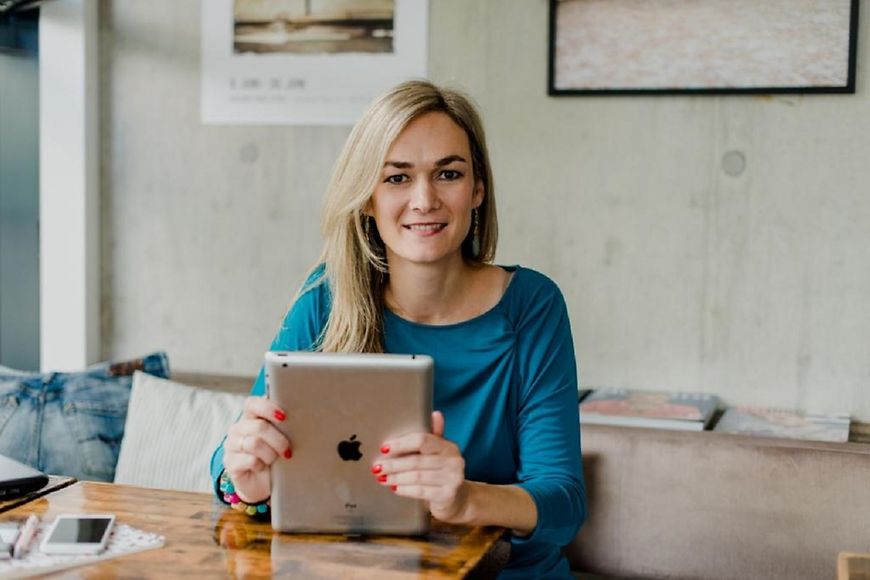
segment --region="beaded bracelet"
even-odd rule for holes
[[[223,500],[230,505],[232,509],[246,513],[251,516],[265,515],[268,514],[270,507],[270,498],[256,504],[248,504],[241,499],[236,492],[235,488],[225,470],[221,475],[219,481],[219,488],[223,495]]]

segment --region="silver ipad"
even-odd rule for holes
[[[264,356],[268,397],[288,413],[286,420],[275,425],[291,440],[293,459],[278,458],[272,467],[272,528],[283,532],[365,534],[423,534],[428,531],[429,515],[424,502],[395,495],[388,486],[378,483],[370,468],[380,454],[379,447],[388,439],[414,432],[430,432],[434,360],[422,355],[313,353],[309,352],[269,352]]]

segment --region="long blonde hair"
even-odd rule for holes
[[[439,111],[447,114],[468,136],[472,159],[472,169],[475,179],[483,181],[484,199],[478,209],[478,247],[475,253],[472,227],[461,248],[463,258],[470,264],[481,265],[493,261],[497,242],[497,222],[492,173],[481,119],[470,99],[461,92],[437,86],[428,81],[416,80],[400,84],[376,99],[353,128],[337,161],[326,192],[321,227],[325,246],[312,272],[324,264],[324,274],[313,284],[328,283],[333,298],[327,323],[315,348],[328,352],[384,352],[383,329],[384,290],[389,275],[384,249],[372,219],[367,236],[363,212],[378,183],[388,150],[405,127],[413,120],[426,113]],[[310,288],[302,287],[300,294]]]

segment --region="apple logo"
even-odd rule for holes
[[[347,440],[342,441],[338,444],[337,449],[338,453],[342,460],[347,461],[358,461],[362,458],[362,454],[360,450],[361,442],[356,440],[356,435],[354,434]]]

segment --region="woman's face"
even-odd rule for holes
[[[466,133],[444,112],[430,112],[411,121],[399,135],[388,151],[379,182],[365,212],[373,216],[386,247],[388,261],[392,267],[400,261],[419,263],[436,263],[461,257],[460,248],[471,227],[471,210],[479,206],[484,196],[482,183],[473,175],[471,151]]]

